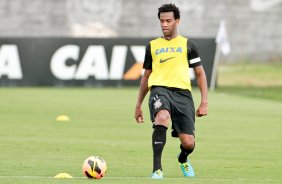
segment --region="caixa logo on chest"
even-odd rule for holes
[[[135,80],[139,78],[142,74],[142,69],[143,61],[145,53],[145,46],[135,46],[117,45],[112,47],[112,53],[109,64],[108,64],[106,56],[106,51],[104,45],[89,45],[85,53],[79,63],[80,47],[76,45],[66,45],[59,48],[53,55],[51,59],[50,66],[52,74],[57,78],[61,80],[85,80],[92,76],[99,80]],[[124,71],[126,60],[128,50],[130,50],[135,60],[135,64],[128,70]],[[75,61],[70,65],[66,62],[70,60]]]

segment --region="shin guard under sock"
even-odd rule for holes
[[[163,170],[162,169],[161,160],[162,152],[166,142],[166,134],[167,128],[164,126],[160,125],[156,125],[153,132],[152,137],[153,156],[153,172],[159,169]]]
[[[178,157],[178,161],[181,163],[185,163],[187,160],[188,155],[192,153],[195,147],[195,143],[194,146],[191,150],[188,150],[184,149],[184,148],[181,144],[180,147],[181,151]]]

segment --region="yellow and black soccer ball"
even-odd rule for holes
[[[82,170],[84,175],[89,178],[92,179],[99,179],[105,176],[107,169],[106,161],[101,157],[97,156],[91,156],[86,159],[85,160],[83,164]]]

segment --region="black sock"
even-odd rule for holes
[[[166,134],[167,128],[164,126],[160,125],[156,125],[153,132],[152,137],[153,156],[153,172],[159,169],[161,169],[162,171],[161,158],[162,152],[166,142]]]
[[[183,149],[185,148],[181,145],[180,146],[181,151],[178,157],[178,161],[181,163],[185,163],[187,160],[188,155],[192,153],[194,149],[195,145],[194,143],[194,147],[190,150]]]

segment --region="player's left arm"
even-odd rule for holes
[[[204,116],[208,114],[208,90],[206,76],[205,72],[202,65],[201,59],[199,55],[197,47],[194,41],[189,39],[187,43],[187,47],[189,66],[191,68],[193,68],[196,76],[198,85],[201,92],[201,102],[197,110],[196,111],[196,116],[199,117]]]
[[[195,74],[197,79],[198,86],[200,90],[201,94],[201,102],[196,112],[196,116],[199,117],[204,116],[208,114],[208,91],[206,75],[202,65],[201,65],[194,67]]]

